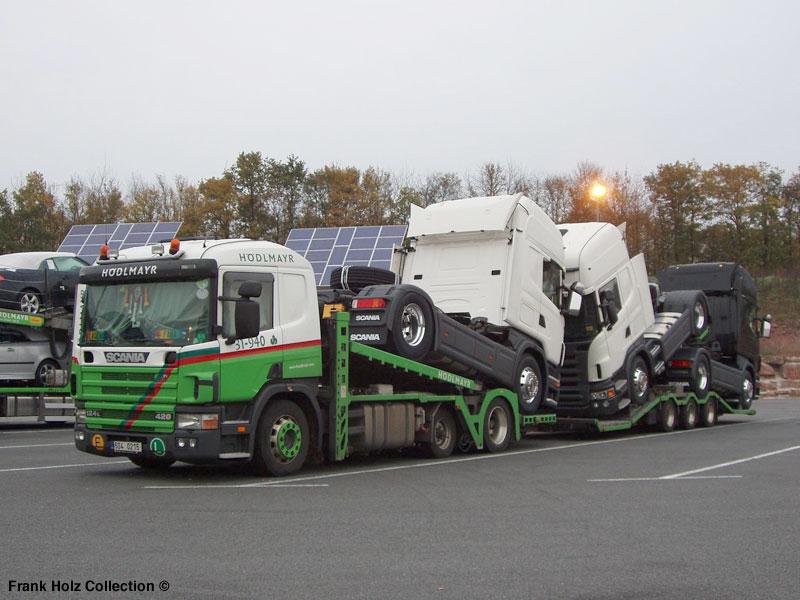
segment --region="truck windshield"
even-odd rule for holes
[[[210,283],[208,278],[188,281],[166,281],[111,285],[89,285],[86,290],[82,320],[81,345],[126,346],[179,346],[207,341],[210,333]]]
[[[580,311],[577,316],[565,316],[565,335],[566,341],[571,341],[588,340],[594,338],[597,334],[600,328],[598,313],[598,307],[595,293],[583,295]]]

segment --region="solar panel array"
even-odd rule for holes
[[[100,247],[104,244],[108,244],[110,248],[118,250],[166,241],[176,236],[182,222],[154,222],[149,223],[84,224],[72,226],[59,248],[59,252],[73,252],[91,263],[99,256]]]
[[[335,268],[342,266],[369,266],[390,269],[393,246],[401,246],[407,230],[407,225],[377,226],[308,228],[292,229],[289,234],[285,245],[305,257],[311,264],[315,272],[318,285],[329,285],[331,273]]]

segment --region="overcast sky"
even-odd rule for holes
[[[218,175],[243,151],[257,150],[279,159],[294,152],[313,169],[329,163],[424,173],[451,169],[461,174],[485,161],[511,161],[537,174],[571,171],[579,161],[593,161],[609,169],[645,174],[660,163],[695,158],[702,164],[765,161],[793,172],[800,164],[800,1],[622,1],[588,2],[403,0],[399,2],[333,0],[292,2],[175,1],[3,2],[0,23],[0,188],[18,185],[28,171],[40,170],[50,183],[63,184],[72,175],[89,177],[104,170],[126,187],[131,176],[184,175],[191,180]]]

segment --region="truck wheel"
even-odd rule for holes
[[[699,424],[704,427],[711,427],[717,422],[717,406],[715,398],[708,398],[707,402],[700,407],[700,417]]]
[[[637,355],[631,364],[630,371],[628,375],[628,383],[629,397],[632,404],[640,405],[645,403],[649,397],[651,388],[650,379],[650,372],[647,363],[641,355]]]
[[[751,408],[755,393],[754,379],[752,373],[746,369],[739,400],[739,408],[743,410],[747,410]]]
[[[427,301],[420,293],[410,292],[402,296],[399,309],[395,312],[390,333],[390,345],[396,353],[407,358],[418,361],[422,359],[430,352],[433,341],[433,315],[431,307]]]
[[[696,336],[702,333],[708,326],[708,305],[706,297],[704,293],[700,291],[690,290],[683,290],[679,291],[665,292],[664,299],[661,310],[665,312],[673,312],[682,313],[691,307],[691,331],[692,335]]]
[[[698,416],[698,408],[697,403],[693,400],[688,400],[687,404],[681,408],[680,415],[680,424],[682,429],[692,429],[697,426]]]
[[[330,281],[330,286],[334,289],[340,289],[349,290],[357,293],[366,287],[373,285],[392,285],[397,283],[397,275],[393,272],[389,270],[374,267],[356,266],[350,266],[346,267],[338,267],[331,272]]]
[[[702,398],[709,392],[711,385],[711,373],[709,361],[705,354],[699,354],[693,364],[691,376],[690,387],[698,397]]]
[[[677,419],[677,413],[675,404],[671,401],[668,400],[661,403],[659,413],[658,428],[664,432],[669,432],[674,430]]]
[[[310,431],[305,415],[298,405],[289,400],[282,399],[269,404],[264,411],[259,422],[254,460],[257,468],[262,473],[277,476],[287,475],[297,471],[302,467],[308,454],[310,439]]]
[[[517,385],[516,391],[518,396],[520,410],[527,414],[533,414],[537,412],[541,403],[544,392],[544,387],[542,381],[541,370],[537,360],[532,355],[524,355],[521,360],[518,368]]]
[[[434,417],[431,426],[431,441],[426,444],[426,451],[428,455],[434,458],[446,458],[452,454],[458,437],[458,433],[455,420],[450,410],[445,408],[440,408]]]
[[[176,461],[173,459],[152,457],[136,456],[128,456],[129,460],[138,467],[149,470],[163,470],[168,468]]]
[[[511,439],[513,422],[510,410],[506,402],[496,397],[490,404],[486,412],[484,423],[484,446],[490,452],[497,452],[505,450],[510,445]]]

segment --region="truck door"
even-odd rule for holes
[[[234,340],[234,324],[235,302],[225,301],[219,303],[218,318],[222,333],[220,341],[220,394],[227,401],[244,401],[252,399],[269,379],[275,379],[281,376],[280,369],[283,358],[283,333],[278,321],[278,304],[276,290],[277,281],[276,272],[263,268],[233,267],[221,270],[221,296],[237,298],[240,285],[247,280],[262,284],[261,296],[253,299],[260,305],[260,330],[258,335],[252,338]]]

